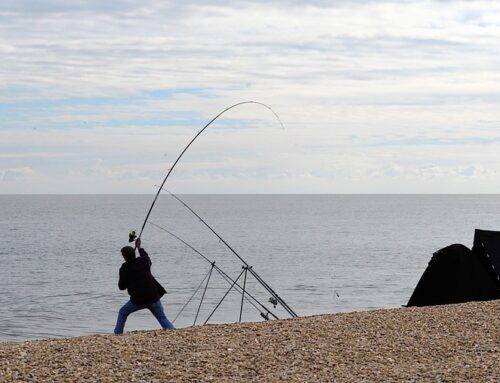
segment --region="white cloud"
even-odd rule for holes
[[[198,184],[206,185],[206,190],[229,191],[278,191],[346,192],[392,190],[394,184],[377,185],[369,178],[393,168],[392,180],[422,179],[423,190],[435,191],[435,184],[427,182],[429,178],[475,180],[461,185],[464,191],[475,191],[478,180],[485,180],[500,169],[494,150],[499,120],[500,4],[492,2],[429,1],[416,2],[376,1],[304,2],[295,1],[245,2],[210,1],[166,2],[157,1],[137,2],[58,1],[40,2],[25,0],[0,4],[0,50],[2,57],[0,79],[0,168],[32,167],[43,176],[34,191],[45,191],[57,184],[67,192],[70,184],[102,185],[103,190],[122,190],[130,177],[158,184],[158,176],[200,127],[223,108],[238,101],[252,99],[270,104],[283,119],[287,130],[281,135],[270,113],[255,107],[243,107],[228,114],[189,150],[177,173],[179,185],[187,191],[199,190]],[[227,133],[229,121],[235,124],[237,134]],[[498,185],[484,181],[493,192]],[[149,192],[149,186],[137,190]]]
[[[71,153],[63,153],[43,152],[31,152],[27,153],[0,153],[0,158],[55,158],[62,158],[75,156],[75,154]]]
[[[36,173],[31,168],[27,167],[22,167],[20,168],[12,168],[0,169],[0,182],[10,183],[18,181],[26,181]]]

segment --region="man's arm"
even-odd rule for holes
[[[140,239],[141,238],[137,239],[135,243],[138,250],[141,257],[148,257],[149,261],[149,264],[152,265],[151,259],[149,257],[147,252],[142,248],[141,247],[141,241]]]

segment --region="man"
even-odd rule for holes
[[[125,260],[119,271],[119,280],[118,285],[120,290],[127,290],[130,296],[130,300],[119,310],[116,326],[113,332],[117,335],[122,335],[128,315],[136,311],[148,308],[156,318],[162,327],[162,328],[170,330],[175,328],[167,318],[164,312],[160,299],[166,292],[164,288],[158,283],[151,273],[151,261],[146,251],[141,248],[141,242],[140,238],[135,241],[136,248],[138,249],[140,256],[136,257],[134,248],[130,246],[126,246],[121,249],[122,256]]]

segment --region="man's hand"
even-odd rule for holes
[[[140,249],[141,247],[141,239],[139,238],[135,241],[135,245],[137,249]]]

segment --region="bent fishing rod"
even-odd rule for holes
[[[194,215],[225,245],[245,266],[248,270],[256,279],[272,296],[275,300],[275,302],[280,303],[287,312],[294,318],[298,316],[290,307],[253,269],[223,238],[199,215],[188,205],[181,199],[176,195],[169,191],[165,189],[163,189],[178,201]]]
[[[237,283],[237,281],[232,278],[218,266],[217,266],[215,261],[212,261],[198,250],[190,244],[183,239],[172,232],[161,226],[150,221],[148,223],[153,226],[165,232],[179,241],[185,245],[192,250],[210,264],[229,284],[232,284],[235,289],[242,293],[245,298],[254,308],[258,310],[263,318],[268,319],[269,314],[275,319],[279,319],[276,315],[243,287]],[[260,306],[266,313],[265,315],[256,305],[256,304]]]
[[[281,120],[271,107],[263,103],[255,101],[244,101],[235,104],[228,107],[218,114],[203,127],[191,140],[176,159],[172,166],[168,171],[150,207],[140,231],[138,238],[141,238],[144,229],[154,206],[162,189],[174,168],[187,150],[191,145],[201,134],[207,128],[216,120],[225,113],[230,110],[241,105],[248,104],[254,104],[262,106],[266,108],[273,113],[273,114],[277,119],[283,129],[285,128]]]

